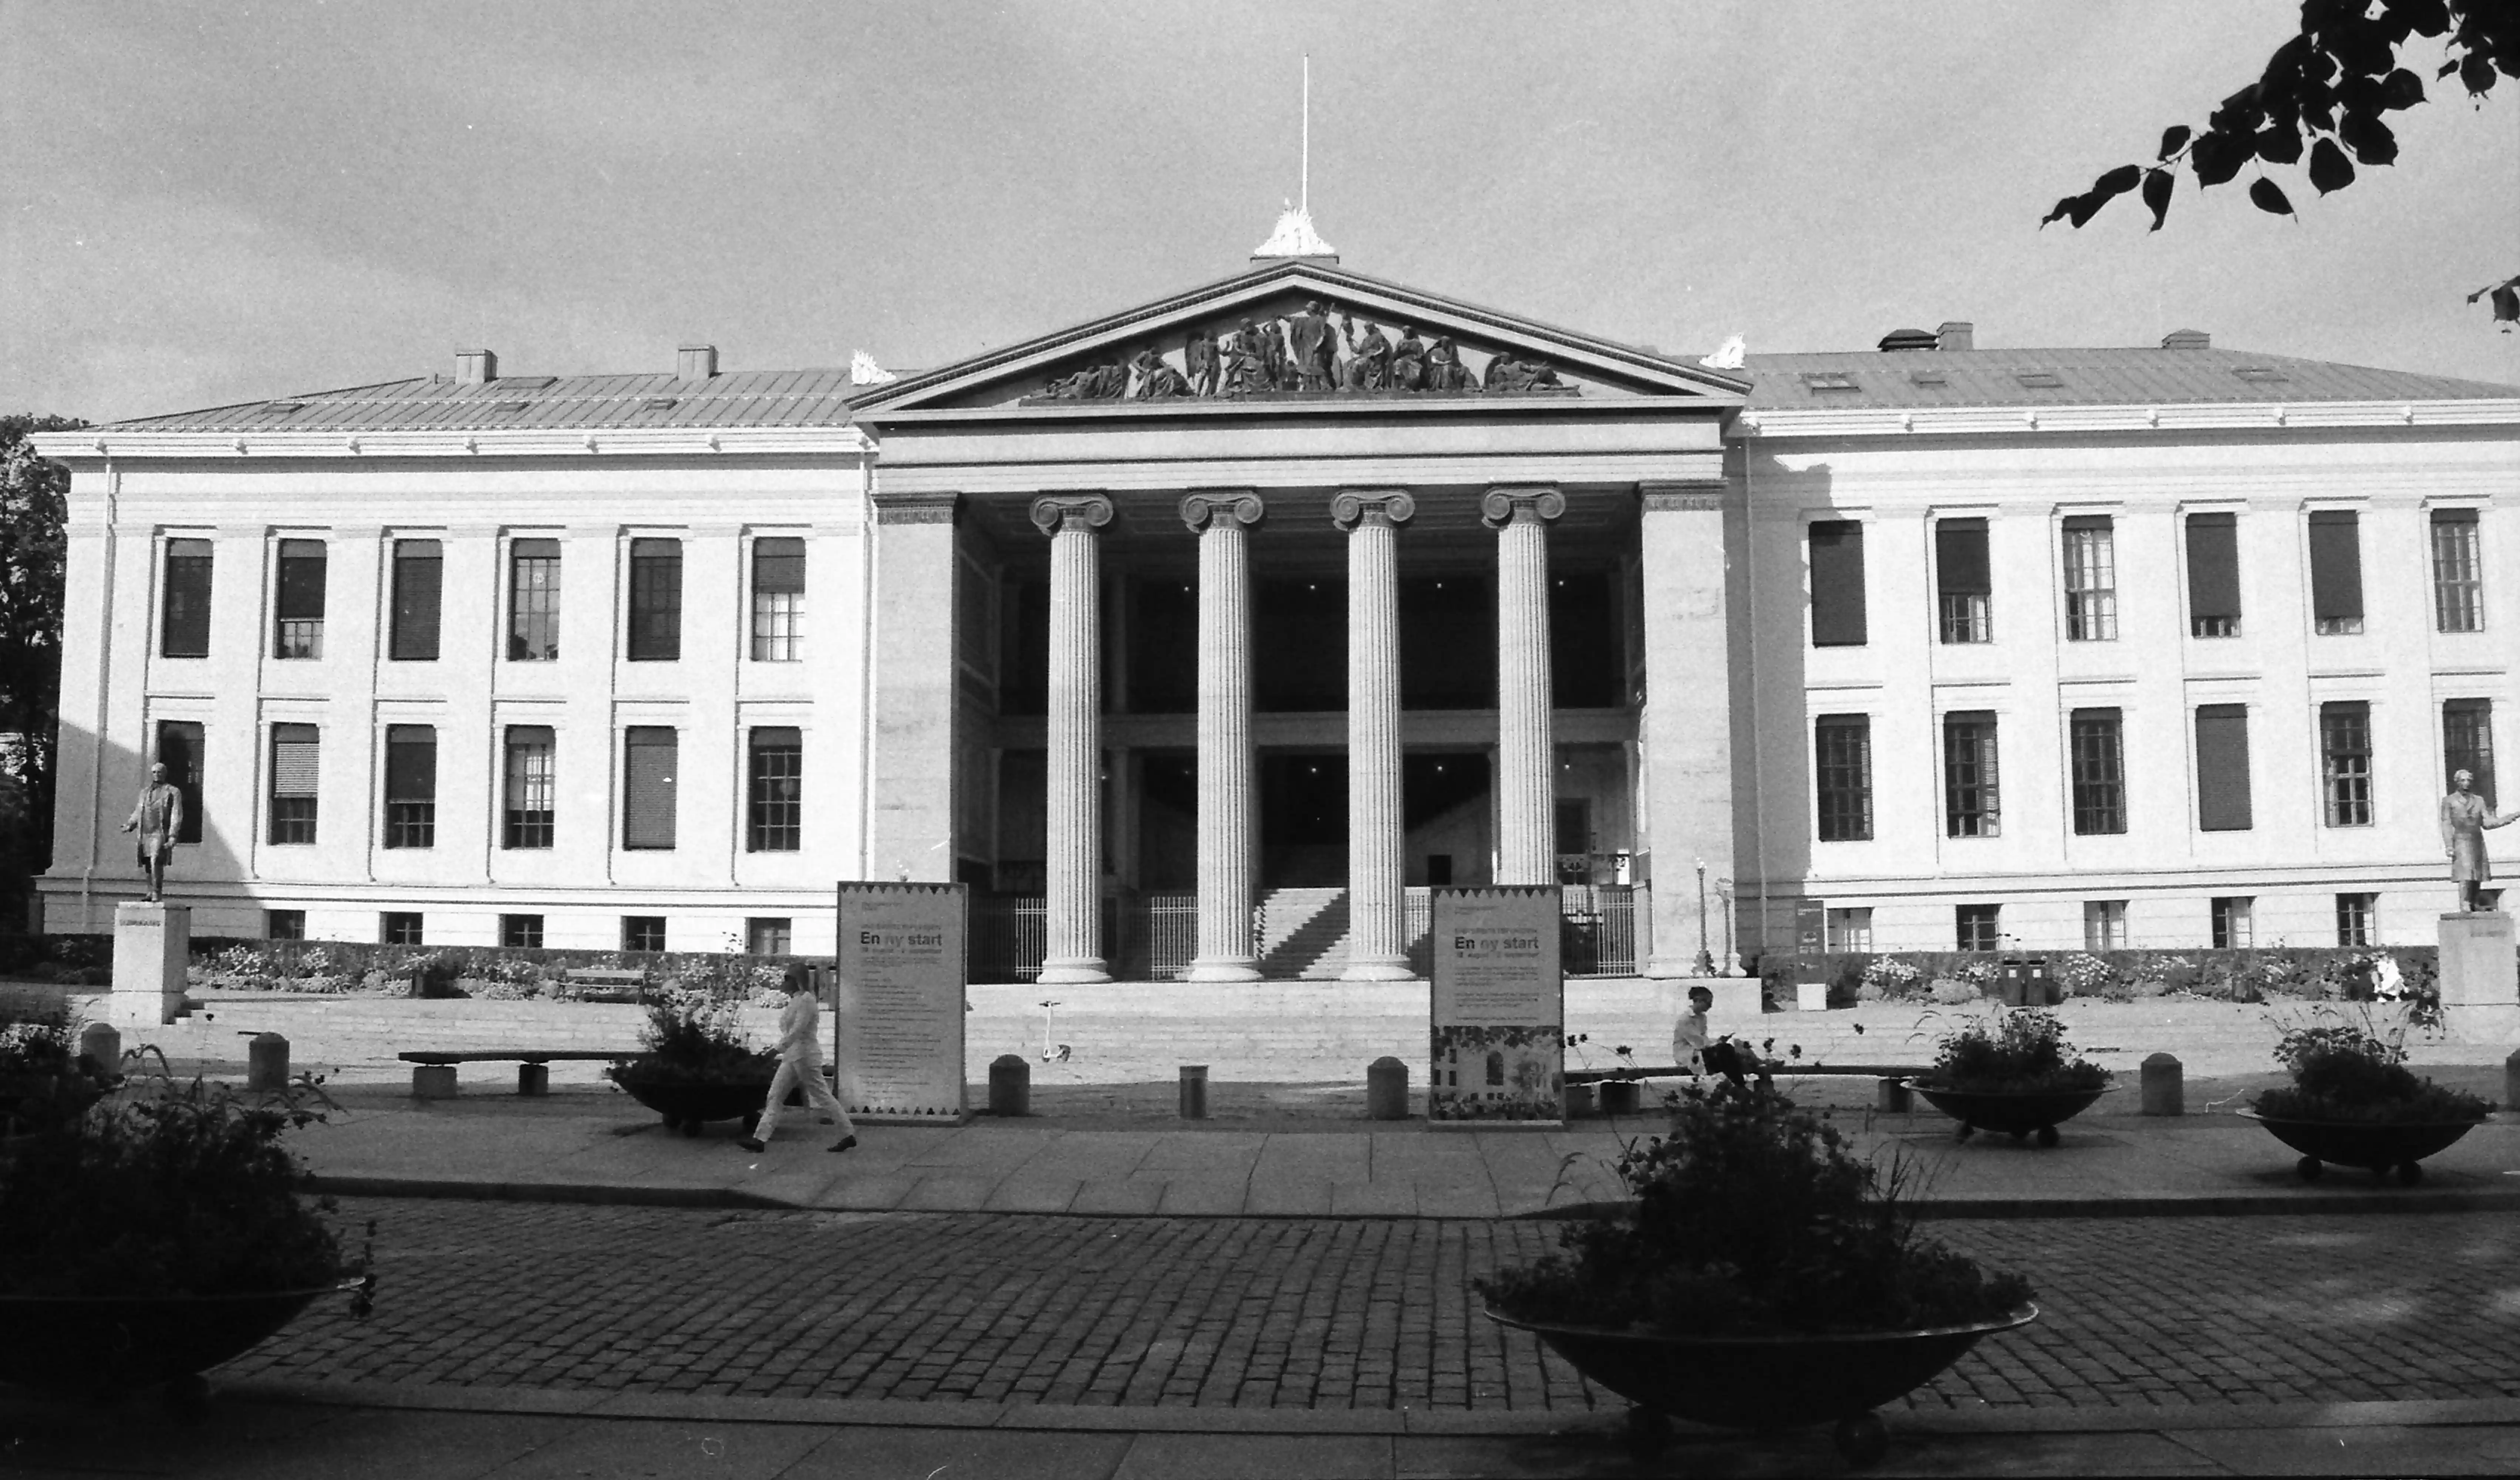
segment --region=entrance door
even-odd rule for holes
[[[1347,881],[1347,757],[1336,752],[1263,752],[1259,767],[1262,888],[1343,887]]]

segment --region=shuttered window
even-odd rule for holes
[[[164,578],[160,622],[160,655],[167,657],[205,657],[208,651],[209,612],[212,585],[212,542],[202,539],[169,539],[164,546]]]
[[[1975,644],[1991,642],[1991,575],[1987,520],[1981,517],[1940,519],[1935,527],[1936,570],[1940,639],[1945,644]]]
[[[2319,705],[2325,822],[2330,827],[2366,826],[2372,824],[2372,758],[2368,701],[2334,701]]]
[[[668,727],[629,727],[625,732],[623,847],[630,849],[670,849],[675,847],[678,732]]]
[[[561,587],[561,551],[558,539],[518,539],[510,543],[510,598],[508,658],[519,661],[544,661],[557,659]]]
[[[1872,837],[1869,758],[1869,719],[1864,715],[1823,715],[1815,720],[1815,773],[1817,785],[1817,833],[1820,841],[1864,840]]]
[[[327,570],[326,546],[321,540],[281,540],[278,548],[273,656],[288,659],[320,659],[326,601]]]
[[[1993,837],[2001,834],[1997,731],[1997,716],[1991,712],[1951,712],[1944,719],[1945,810],[1947,837]]]
[[[2359,515],[2351,511],[2314,511],[2309,516],[2309,547],[2315,629],[2319,635],[2353,635],[2363,631],[2363,605],[2359,542]]]
[[[383,847],[392,848],[433,848],[436,770],[436,739],[433,727],[423,725],[390,725],[386,735]]]
[[[627,645],[626,657],[634,661],[671,661],[679,659],[682,582],[682,545],[678,539],[642,537],[631,542]]]
[[[2471,508],[2435,510],[2431,516],[2437,629],[2448,634],[2483,631],[2481,585],[2482,570],[2477,511]]]
[[[2069,723],[2072,802],[2074,832],[2084,835],[2123,833],[2127,830],[2121,711],[2115,708],[2073,709]]]
[[[2473,791],[2490,804],[2497,794],[2492,731],[2492,700],[2485,698],[2452,698],[2443,703],[2444,785],[2460,770],[2471,772]]]
[[[202,753],[204,727],[200,722],[162,721],[158,723],[155,760],[167,766],[167,782],[177,787],[183,801],[183,817],[174,840],[183,844],[198,844],[202,837]]]
[[[540,726],[512,726],[506,730],[503,772],[503,846],[510,849],[548,849],[554,845],[556,786],[554,730]]]
[[[2076,516],[2063,520],[2063,577],[2068,641],[2100,642],[2116,640],[2118,634],[2112,519],[2106,516]]]
[[[433,539],[404,539],[393,543],[391,632],[388,652],[393,661],[428,661],[438,659],[442,584],[442,555],[440,542]]]
[[[314,725],[279,724],[271,726],[270,810],[270,842],[277,844],[313,844],[316,840],[318,786],[320,767],[319,731]]]
[[[797,728],[764,727],[750,731],[747,851],[795,851],[801,847],[801,733]]]
[[[2198,799],[2198,826],[2201,830],[2248,830],[2254,828],[2246,706],[2241,704],[2199,705],[2194,714]]]
[[[795,537],[761,537],[752,542],[751,657],[757,661],[793,661],[801,659],[805,625],[805,541]]]
[[[1809,526],[1812,607],[1812,640],[1814,647],[1864,646],[1868,640],[1863,527],[1858,521],[1816,521]]]
[[[2191,635],[2198,638],[2227,638],[2240,635],[2241,608],[2236,535],[2236,515],[2229,513],[2199,513],[2185,518],[2188,589]]]

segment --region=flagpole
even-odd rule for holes
[[[1299,192],[1300,207],[1309,221],[1309,54],[1304,54],[1303,66],[1301,156]]]

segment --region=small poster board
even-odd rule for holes
[[[1815,958],[1827,953],[1826,906],[1822,899],[1797,898],[1794,902],[1795,948],[1798,955],[1809,958]]]
[[[1506,1122],[1550,1127],[1562,1123],[1563,1000],[1559,945],[1561,887],[1551,885],[1434,889],[1431,894],[1431,1066],[1427,1117],[1433,1126],[1477,1126]]]
[[[875,1122],[959,1123],[966,1113],[966,886],[956,883],[841,882],[838,886],[837,983],[835,992],[837,1094],[853,1119]]]

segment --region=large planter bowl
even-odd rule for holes
[[[2020,1327],[2037,1318],[2037,1307],[2027,1303],[2002,1319],[1914,1330],[1811,1335],[1696,1336],[1614,1330],[1522,1321],[1489,1308],[1485,1314],[1500,1324],[1532,1332],[1586,1378],[1637,1404],[1630,1431],[1642,1449],[1658,1450],[1667,1439],[1669,1416],[1726,1428],[1772,1431],[1835,1420],[1835,1443],[1848,1459],[1862,1465],[1878,1459],[1887,1447],[1887,1429],[1872,1410],[1931,1380],[1986,1335]]]
[[[2234,1112],[2257,1122],[2286,1145],[2301,1153],[2298,1169],[2303,1181],[2318,1180],[2327,1163],[2368,1168],[2383,1176],[2394,1170],[2402,1185],[2412,1186],[2422,1178],[2419,1162],[2458,1142],[2478,1121],[2400,1123],[2277,1119],[2245,1109]]]
[[[280,1331],[320,1295],[356,1290],[361,1282],[355,1278],[325,1285],[248,1294],[149,1297],[0,1296],[0,1382],[55,1391],[105,1393],[186,1379],[250,1349]]]
[[[765,1106],[772,1076],[766,1072],[758,1081],[697,1081],[625,1075],[614,1081],[640,1104],[659,1113],[668,1132],[679,1129],[688,1136],[697,1136],[704,1122],[741,1118],[745,1135],[752,1133]]]
[[[2057,1144],[2056,1126],[2088,1108],[2115,1086],[2106,1084],[2091,1089],[2026,1091],[2016,1092],[1963,1090],[1911,1078],[1906,1086],[1959,1122],[1958,1139],[1965,1140],[1977,1129],[2006,1134],[2023,1141],[2035,1134],[2040,1146],[2051,1146]]]

